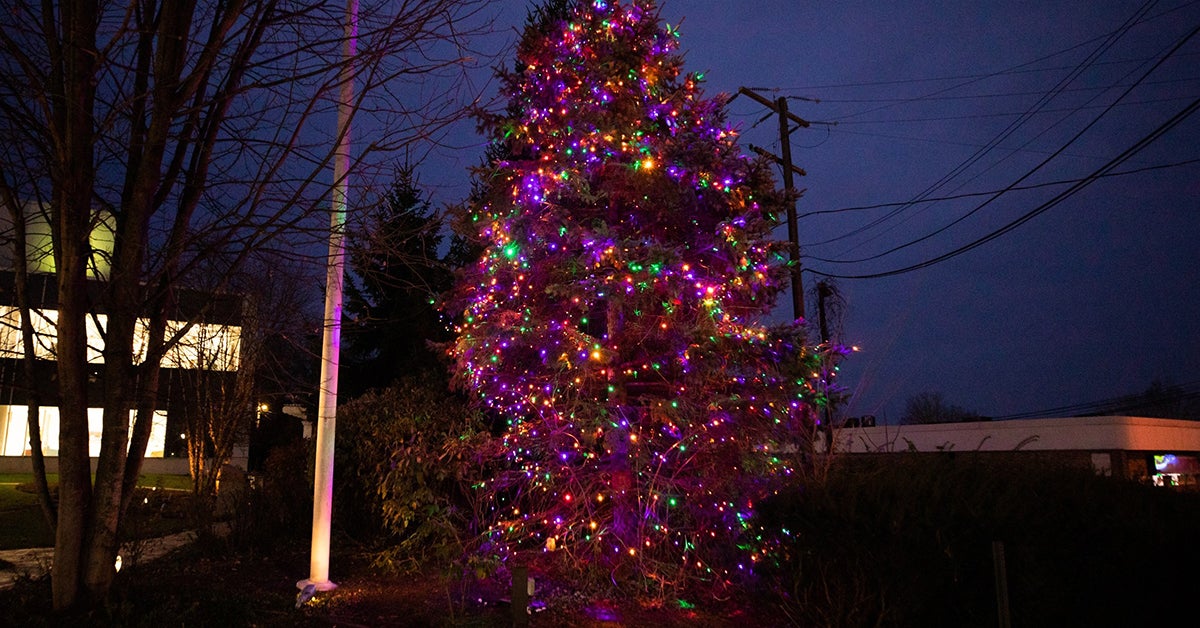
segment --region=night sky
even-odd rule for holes
[[[909,396],[925,391],[941,392],[949,402],[990,417],[1052,410],[1143,391],[1156,379],[1193,389],[1200,383],[1200,116],[1190,113],[1200,100],[1200,34],[1200,2],[788,2],[781,0],[675,0],[660,3],[665,22],[679,26],[686,70],[705,73],[708,95],[754,86],[770,99],[787,95],[791,112],[815,123],[792,133],[793,160],[809,173],[795,182],[806,191],[797,206],[806,287],[814,286],[820,272],[834,275],[846,301],[841,339],[861,349],[844,363],[841,382],[853,393],[845,414],[897,421]],[[420,177],[440,204],[460,200],[469,189],[466,168],[479,163],[483,142],[466,123],[420,166]],[[780,154],[779,124],[765,107],[744,96],[732,101],[730,121],[742,131],[742,142]],[[499,20],[493,48],[509,46],[501,62],[508,67],[527,2],[493,2]],[[775,315],[790,318],[790,301],[785,294]]]

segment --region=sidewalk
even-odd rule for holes
[[[18,579],[25,577],[36,579],[48,575],[53,557],[53,547],[45,547],[0,551],[0,590],[11,588]],[[178,548],[195,541],[195,532],[186,531],[171,535],[143,540],[123,546],[120,555],[123,561],[128,559],[136,548],[138,562],[146,562],[158,559]]]

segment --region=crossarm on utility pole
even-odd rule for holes
[[[776,102],[769,99],[745,87],[740,87],[738,91],[738,95],[745,95],[765,106],[773,110],[778,112]],[[794,122],[801,127],[808,128],[812,124],[808,121],[788,112],[785,107],[781,114]]]
[[[777,164],[784,165],[784,162],[782,158],[756,145],[750,144],[748,146],[750,150],[761,156],[769,158]],[[794,173],[800,176],[807,176],[807,172],[803,169],[793,164],[791,168]]]

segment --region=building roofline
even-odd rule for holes
[[[914,451],[925,452],[950,451],[960,452],[981,451],[1053,451],[1074,450],[1097,451],[1114,450],[1156,452],[1200,452],[1200,422],[1146,417],[1114,416],[1090,416],[892,426],[850,427],[835,430],[835,450],[849,453],[892,452]]]

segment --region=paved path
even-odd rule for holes
[[[11,588],[16,581],[23,577],[40,578],[49,572],[53,556],[53,547],[10,550],[0,550],[0,590]],[[137,561],[142,562],[154,560],[162,557],[174,550],[195,540],[195,534],[189,530],[176,534],[139,541],[136,548],[129,543],[122,547],[121,555],[127,560],[133,550],[137,550]]]

